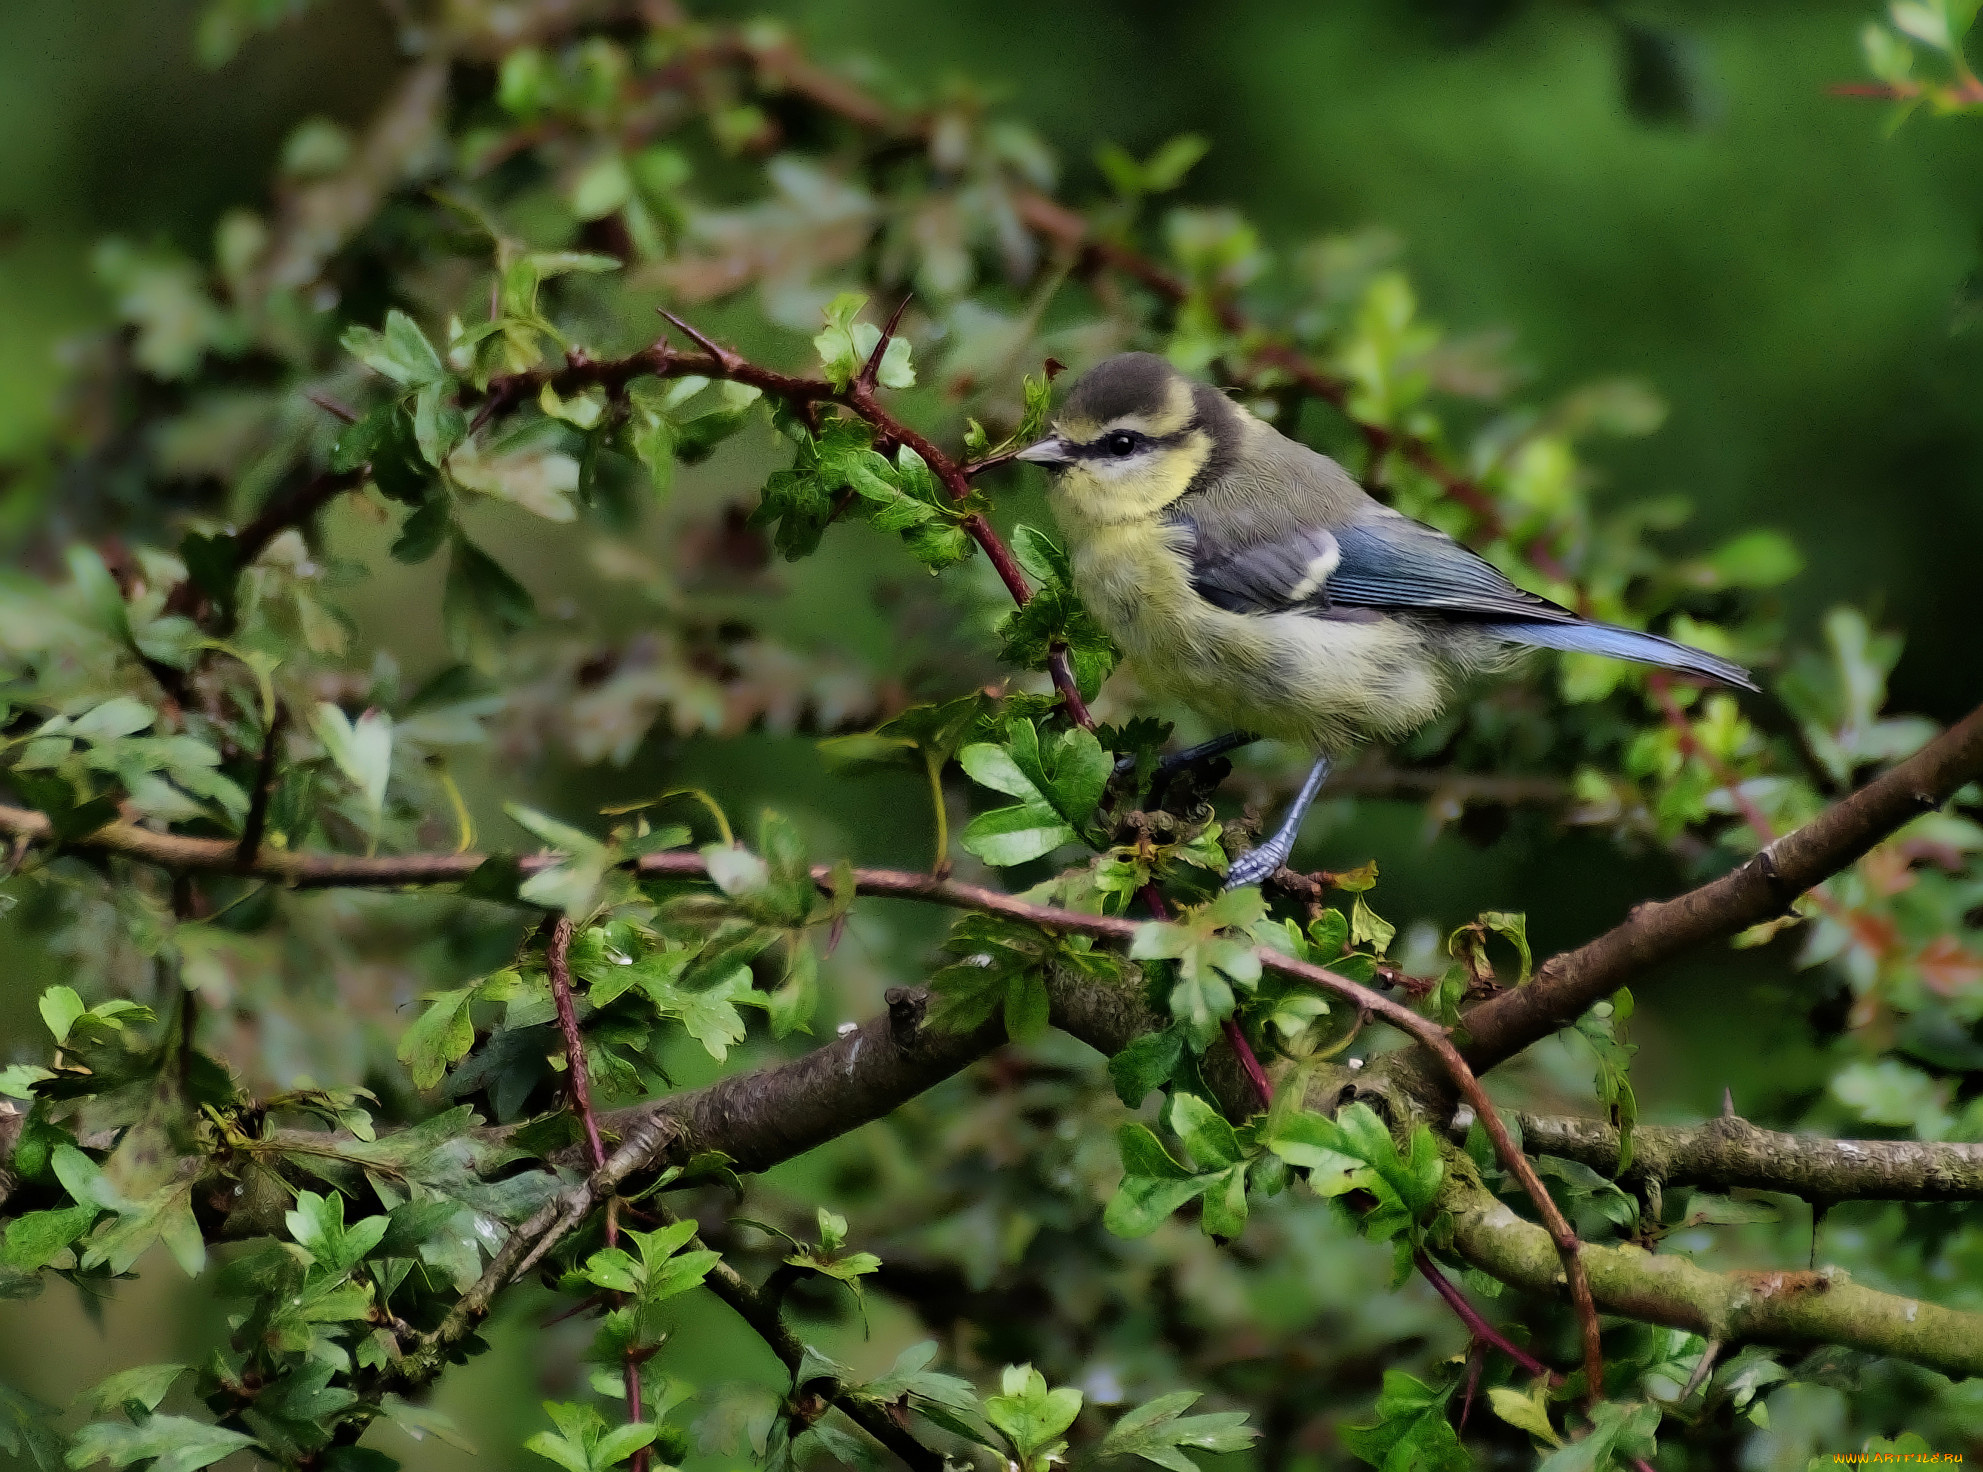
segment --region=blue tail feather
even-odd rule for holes
[[[1510,642],[1535,647],[1596,654],[1658,666],[1706,678],[1751,691],[1758,689],[1746,669],[1722,658],[1663,637],[1601,623],[1574,622],[1513,621],[1481,625],[1483,632]]]

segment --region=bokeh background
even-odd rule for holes
[[[1883,105],[1830,95],[1862,70],[1855,41],[1867,0],[1601,5],[1558,0],[1255,0],[1243,5],[1030,0],[930,5],[923,0],[803,0],[746,7],[697,4],[697,14],[783,17],[818,56],[912,75],[967,75],[1056,146],[1076,200],[1101,187],[1092,152],[1111,139],[1140,156],[1180,131],[1202,132],[1214,146],[1183,189],[1186,199],[1239,205],[1273,245],[1374,225],[1395,231],[1428,313],[1459,333],[1508,333],[1537,398],[1600,375],[1639,377],[1671,406],[1658,434],[1594,447],[1607,501],[1684,495],[1696,507],[1690,546],[1760,523],[1787,531],[1807,559],[1783,606],[1792,642],[1814,643],[1824,609],[1852,601],[1907,635],[1894,703],[1949,720],[1983,693],[1976,568],[1983,529],[1983,318],[1977,304],[1983,133],[1918,120],[1891,134]],[[216,218],[231,205],[257,206],[286,135],[311,115],[361,125],[402,64],[385,17],[362,0],[323,6],[208,73],[193,55],[194,5],[176,0],[13,0],[0,7],[0,465],[45,451],[64,339],[110,320],[88,256],[102,235],[166,239],[203,256]],[[1675,879],[1670,866],[1520,820],[1490,845],[1426,836],[1421,815],[1400,803],[1317,824],[1315,862],[1380,857],[1395,918],[1451,918],[1525,901],[1539,946],[1576,940]],[[1731,1086],[1756,1119],[1793,1113],[1823,1079],[1801,996],[1768,967],[1732,956],[1691,963],[1640,1022],[1647,1117],[1699,1117]],[[81,1305],[63,1284],[32,1304],[0,1303],[0,1377],[58,1404],[114,1367],[192,1355],[220,1318],[167,1271],[102,1304]],[[637,793],[663,768],[721,785],[742,812],[773,800],[856,858],[896,859],[922,842],[913,804],[832,788],[806,740],[757,737],[717,750],[653,742],[623,779]],[[492,1353],[450,1382],[442,1400],[489,1452],[476,1465],[533,1465],[519,1446],[583,1335],[542,1334],[515,1312]],[[356,609],[367,635],[416,670],[437,660],[429,588],[395,568]],[[56,958],[10,945],[0,1003],[6,1055],[34,1031],[33,996],[61,973]],[[769,1364],[734,1326],[715,1316],[684,1338],[695,1377]],[[874,987],[930,937],[927,920],[883,915],[873,936]],[[1439,1343],[1457,1334],[1416,1290],[1371,1304],[1387,1335],[1416,1317]],[[765,618],[819,642],[820,591],[799,579]],[[908,1331],[883,1319],[841,1330],[846,1355],[883,1361]],[[1307,1269],[1337,1275],[1345,1301],[1367,1284],[1369,1264],[1335,1241]],[[433,1445],[394,1449],[416,1466],[470,1465],[473,1458]],[[783,1173],[794,1192],[837,1169],[830,1150]],[[889,626],[849,616],[844,637],[877,653]],[[0,484],[0,522],[23,515]]]

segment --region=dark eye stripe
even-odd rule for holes
[[[1127,431],[1135,436],[1137,453],[1153,448],[1167,449],[1180,446],[1201,427],[1196,419],[1179,430],[1162,436],[1151,435],[1138,431]],[[1069,449],[1074,458],[1084,460],[1109,460],[1120,458],[1110,449],[1110,440],[1121,431],[1109,430],[1088,443],[1070,444]]]

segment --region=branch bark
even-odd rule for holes
[[[1831,1344],[1911,1361],[1957,1378],[1983,1374],[1983,1317],[1859,1286],[1838,1269],[1714,1273],[1679,1255],[1655,1255],[1636,1248],[1591,1245],[1582,1254],[1600,1308],[1639,1321],[1684,1329],[1724,1343],[1751,1342],[1792,1347]],[[1461,1166],[1451,1166],[1441,1204],[1452,1213],[1454,1247],[1463,1258],[1502,1281],[1540,1294],[1560,1294],[1564,1288],[1552,1242],[1542,1229],[1517,1217]]]
[[[1676,898],[1637,906],[1626,921],[1581,947],[1546,961],[1531,984],[1489,1000],[1465,1013],[1465,1057],[1476,1070],[1484,1072],[1565,1025],[1637,975],[1693,947],[1729,937],[1780,914],[1801,894],[1857,860],[1910,820],[1943,804],[1961,787],[1983,775],[1983,710],[1982,706],[1910,758],[1887,771],[1804,826],[1770,844],[1735,870]],[[1426,1059],[1410,1065],[1423,1072]]]
[[[1844,1140],[1766,1130],[1728,1114],[1692,1128],[1640,1126],[1632,1131],[1633,1159],[1622,1179],[1626,1183],[1653,1179],[1667,1186],[1760,1189],[1821,1201],[1854,1200],[1955,1201],[1983,1199],[1983,1144],[1877,1140]],[[1596,1118],[1519,1115],[1525,1151],[1575,1160],[1609,1177],[1616,1171],[1619,1155],[1619,1130]]]

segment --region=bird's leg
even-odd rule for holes
[[[1316,798],[1331,768],[1328,756],[1318,756],[1277,830],[1270,838],[1231,863],[1225,888],[1230,889],[1261,883],[1283,866],[1291,855],[1304,817]]]
[[[1171,779],[1178,773],[1200,762],[1223,755],[1260,739],[1255,733],[1235,731],[1184,749],[1161,759],[1154,770],[1151,791],[1152,802],[1158,800]],[[1135,768],[1135,757],[1123,757],[1117,762],[1115,770],[1118,776],[1129,775]]]

